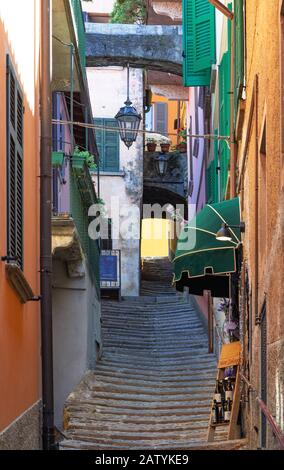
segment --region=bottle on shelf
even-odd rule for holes
[[[215,391],[214,396],[214,401],[217,401],[215,402],[220,403],[222,400],[221,391],[219,381],[216,381]]]
[[[213,408],[213,412],[212,419],[213,424],[218,424],[218,409],[217,402],[218,401],[214,400]]]
[[[232,401],[233,399],[233,389],[232,385],[231,380],[229,377],[227,381],[226,380],[225,391],[225,400],[229,400]]]
[[[231,417],[231,400],[229,399],[224,402],[224,422],[229,422]]]
[[[217,404],[218,410],[218,423],[223,423],[224,421],[224,402],[221,402]]]

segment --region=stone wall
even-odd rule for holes
[[[113,248],[121,250],[121,296],[139,296],[140,280],[140,213],[143,190],[143,136],[139,134],[134,144],[128,149],[122,141],[120,141],[119,152],[119,173],[100,173],[100,197],[104,200],[108,217],[118,221],[121,229],[127,215],[127,206],[135,211],[133,227],[138,237],[131,240],[124,239],[122,235],[113,233]],[[106,68],[88,68],[87,73],[94,117],[103,118],[113,118],[126,101],[126,90],[127,78],[126,69],[121,67],[108,67]],[[143,71],[139,69],[130,69],[130,98],[138,112],[143,115]],[[112,200],[116,200],[117,208],[111,213]],[[142,122],[139,129],[143,128]],[[95,181],[97,187],[97,177]]]
[[[0,450],[38,450],[42,448],[41,437],[41,402],[38,401],[22,414],[5,429],[0,434]]]
[[[248,269],[251,303],[250,321],[252,330],[252,355],[250,363],[250,380],[257,391],[261,395],[261,324],[256,324],[256,317],[261,315],[261,311],[266,299],[267,333],[267,405],[280,428],[284,431],[284,306],[282,293],[284,277],[284,250],[283,241],[284,225],[283,162],[281,144],[281,104],[280,63],[280,0],[272,0],[268,2],[246,2],[246,68],[247,72],[246,83],[247,98],[245,104],[245,117],[242,140],[239,144],[238,167],[239,165],[242,211],[242,218],[246,224],[246,232],[244,236],[244,258]],[[255,395],[251,394],[248,420],[250,447],[255,448],[261,445],[261,427],[260,412],[255,400]],[[267,447],[274,448],[277,444],[267,423]],[[252,125],[249,129],[249,112],[254,105]],[[258,98],[254,95],[256,76],[258,74]],[[255,302],[256,282],[256,272],[258,272],[258,298]],[[257,250],[255,234],[257,229],[259,239],[259,246]],[[258,266],[256,266],[255,256],[256,250],[259,254]],[[259,217],[256,221],[256,204],[258,205]],[[245,153],[245,143],[248,136],[248,149]],[[263,56],[264,52],[269,50],[269,54]],[[256,202],[257,186],[259,195]],[[256,179],[257,165],[258,163],[258,174]],[[264,144],[266,135],[266,150]],[[258,110],[258,123],[256,120]]]
[[[54,366],[54,388],[55,410],[55,424],[60,430],[62,426],[62,416],[65,400],[73,389],[80,381],[86,370],[94,368],[102,347],[100,317],[100,305],[94,284],[84,261],[82,268],[83,277],[73,278],[68,277],[65,262],[58,260],[53,260],[53,344]]]

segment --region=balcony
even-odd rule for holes
[[[70,56],[71,50],[70,45],[73,44],[74,48],[74,61],[75,63],[73,76],[74,92],[84,92],[86,79],[85,64],[85,29],[80,0],[53,0],[52,7],[52,44],[53,70],[52,85],[53,91],[70,91],[71,75],[71,65]]]
[[[100,289],[99,258],[100,255],[98,241],[91,239],[88,234],[88,229],[90,221],[88,214],[89,207],[97,202],[97,199],[90,174],[87,165],[80,169],[74,169],[70,166],[68,187],[69,187],[68,211],[65,214],[55,213],[52,220],[52,248],[53,258],[66,262],[68,275],[73,278],[85,276],[83,262],[84,257],[88,265],[90,273],[95,283],[98,294]]]

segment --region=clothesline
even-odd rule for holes
[[[71,125],[85,128],[89,129],[93,129],[104,130],[114,132],[119,132],[119,127],[110,127],[96,124],[92,124],[80,122],[64,120],[52,119],[52,124]],[[193,138],[201,138],[211,140],[209,139],[216,140],[225,141],[229,147],[230,136],[223,136],[212,134],[190,134],[186,134],[186,137]],[[155,131],[143,130],[138,130],[138,134],[156,134],[159,132]],[[162,135],[169,136],[173,136],[177,137],[179,133],[170,133],[168,132]]]

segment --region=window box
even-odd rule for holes
[[[55,152],[52,152],[52,165],[55,166],[62,166],[63,164],[65,155],[64,152],[61,151],[57,152],[53,151]]]

